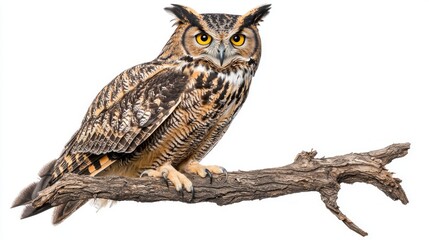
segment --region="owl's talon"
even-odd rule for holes
[[[179,195],[180,197],[180,194],[183,199],[184,197],[184,193],[183,188],[180,188],[177,192]]]
[[[146,176],[153,177],[158,177],[158,173],[157,175],[156,171],[157,170],[150,169],[143,171],[139,176],[140,178],[146,175]],[[162,177],[167,187],[168,188],[169,188],[169,184],[167,174],[168,176],[168,172],[164,171],[163,170],[160,174]]]
[[[186,165],[182,165],[179,169],[182,171],[192,174],[196,174],[203,178],[208,177],[210,181],[210,185],[213,181],[213,174],[220,174],[224,173],[227,174],[227,172],[225,168],[219,166],[213,165],[206,166],[202,165],[197,161],[192,160],[192,161],[187,162]]]
[[[149,174],[149,170],[144,170],[146,171],[142,171],[139,176],[141,178],[146,175],[147,176],[149,176],[148,172]]]
[[[162,177],[167,187],[168,189],[169,187],[168,176],[168,172],[164,171],[162,173]]]
[[[191,198],[189,202],[192,202],[195,197],[195,192],[193,187],[192,186],[191,193]]]
[[[222,171],[225,175],[225,182],[228,178],[228,172],[225,168],[221,167]]]
[[[151,169],[143,171],[140,176],[146,175],[151,177],[162,178],[162,179],[166,184],[168,188],[170,184],[169,182],[171,182],[174,186],[177,192],[182,195],[183,198],[185,189],[188,192],[192,193],[193,189],[192,182],[184,175],[175,169],[171,164],[172,163],[167,162],[156,169]]]
[[[210,180],[210,184],[212,184],[213,176],[211,172],[206,168],[205,170],[206,174],[206,178],[208,176]]]
[[[164,182],[165,183],[167,188],[169,188],[169,183],[167,178],[163,178]]]

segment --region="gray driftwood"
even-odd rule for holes
[[[406,195],[400,184],[401,180],[393,177],[391,173],[384,167],[394,159],[405,156],[410,146],[409,142],[400,144],[393,144],[382,149],[363,153],[352,153],[339,156],[324,158],[315,158],[317,152],[313,150],[309,152],[302,152],[297,155],[293,163],[282,167],[248,171],[231,172],[226,175],[213,176],[213,182],[194,176],[188,176],[194,184],[195,193],[193,198],[191,193],[178,194],[174,187],[167,188],[165,182],[158,179],[148,177],[136,178],[127,178],[114,176],[104,177],[92,177],[72,174],[68,175],[53,185],[40,192],[38,197],[32,203],[35,208],[46,203],[56,206],[71,200],[83,199],[102,198],[119,201],[128,200],[143,202],[170,201],[177,201],[193,203],[204,202],[213,202],[219,205],[226,205],[242,201],[275,197],[299,192],[316,191],[320,193],[322,200],[330,211],[340,220],[352,230],[363,236],[368,234],[356,225],[340,211],[337,202],[338,193],[340,189],[340,183],[347,183],[362,182],[374,185],[393,200],[399,200],[404,204],[409,203]]]

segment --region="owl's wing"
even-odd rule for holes
[[[111,152],[124,153],[129,153],[133,151],[170,115],[181,101],[181,96],[185,88],[187,81],[187,77],[172,68],[163,68],[148,64],[146,65],[139,65],[125,71],[116,78],[99,93],[88,110],[86,115],[79,130],[72,138],[65,149],[71,154],[86,153],[99,155]]]
[[[188,78],[173,68],[156,62],[146,64],[138,65],[123,72],[104,88],[97,96],[89,108],[80,128],[66,146],[62,155],[58,160],[52,162],[44,167],[39,174],[41,178],[38,183],[34,183],[25,188],[15,201],[14,206],[28,204],[23,213],[22,218],[29,217],[44,211],[52,207],[48,202],[40,207],[34,207],[30,204],[40,190],[45,188],[60,178],[66,172],[84,173],[94,175],[115,161],[110,159],[106,154],[111,152],[126,153],[134,151],[174,110],[181,101],[181,96],[185,89]],[[69,201],[58,207],[54,214],[53,223],[59,223],[84,204],[86,200]]]

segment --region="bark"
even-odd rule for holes
[[[400,184],[401,180],[393,177],[391,173],[384,167],[394,159],[405,156],[410,146],[409,142],[400,144],[393,144],[382,149],[363,153],[353,153],[332,157],[315,158],[317,152],[313,150],[309,152],[302,152],[297,155],[293,163],[282,167],[248,171],[241,171],[231,172],[226,175],[219,175],[213,176],[213,182],[199,177],[187,175],[193,183],[195,191],[194,196],[189,193],[179,194],[174,187],[167,188],[165,182],[159,179],[147,177],[137,178],[127,178],[115,176],[97,177],[69,174],[53,185],[40,192],[38,197],[31,202],[34,207],[39,207],[46,203],[56,206],[72,200],[99,198],[109,199],[118,201],[129,200],[141,202],[172,201],[177,201],[193,203],[204,202],[213,202],[219,205],[225,205],[248,200],[270,198],[299,192],[316,191],[320,193],[321,199],[332,213],[348,227],[362,236],[367,236],[366,232],[357,226],[339,210],[337,203],[338,193],[340,189],[340,183],[347,183],[364,182],[375,186],[393,200],[399,200],[404,204],[409,203],[406,195]]]

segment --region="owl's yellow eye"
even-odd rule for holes
[[[242,46],[244,44],[245,40],[245,36],[242,34],[237,34],[233,35],[230,39],[231,43],[236,46]]]
[[[212,39],[213,38],[209,35],[205,33],[200,33],[195,37],[198,44],[203,45],[207,45],[211,43]]]

